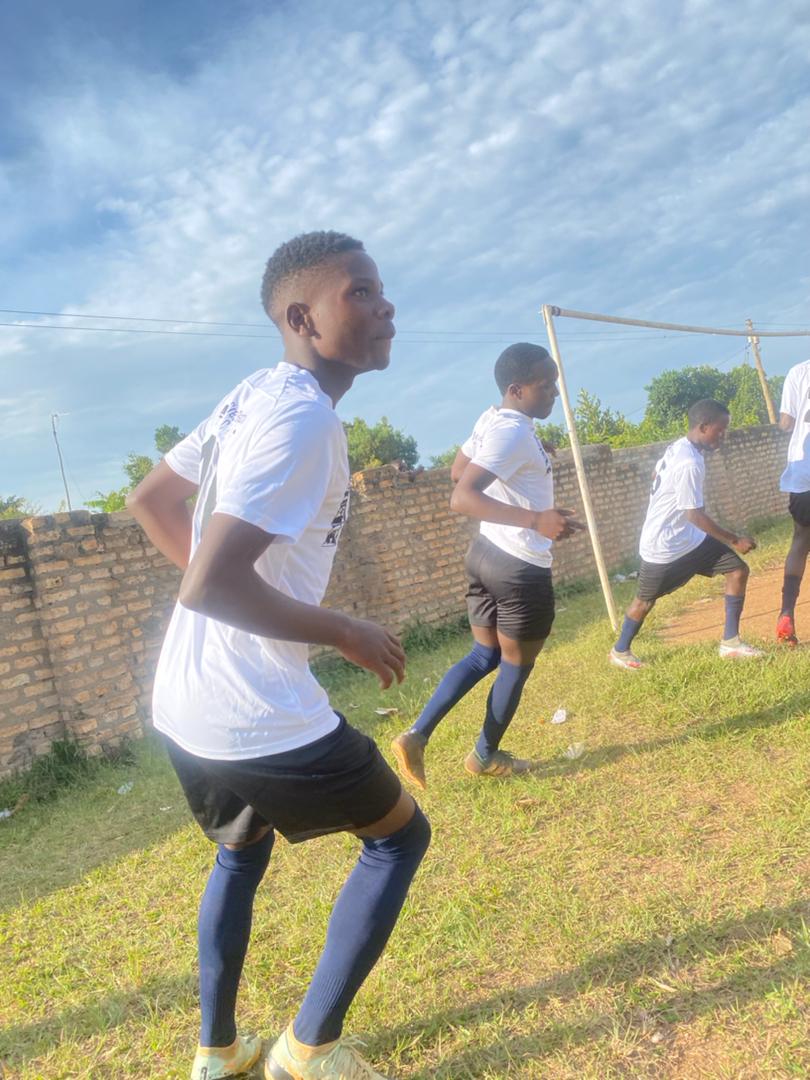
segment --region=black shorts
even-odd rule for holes
[[[695,575],[710,577],[731,572],[746,567],[746,563],[731,548],[714,538],[707,535],[698,547],[670,563],[663,564],[651,563],[642,560],[639,575],[637,598],[646,601],[653,601],[676,590],[687,583]]]
[[[283,753],[257,758],[234,760],[211,760],[191,754],[166,737],[169,755],[193,814],[205,834],[215,843],[234,844],[249,840],[258,829],[269,824],[292,844],[333,832],[359,830],[380,820],[394,808],[400,796],[401,783],[371,738],[352,728],[341,715],[336,729],[315,742]]]
[[[468,583],[466,595],[469,621],[472,626],[496,628],[507,637],[519,641],[543,640],[548,637],[554,620],[554,593],[550,568],[540,567],[508,554],[481,535],[472,541],[465,558],[465,567]]]
[[[789,498],[789,511],[795,522],[802,526],[810,526],[810,492],[803,492],[799,493],[790,493]]]

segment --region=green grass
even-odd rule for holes
[[[481,684],[438,729],[428,756],[429,790],[420,799],[434,827],[434,841],[387,951],[349,1014],[348,1030],[365,1038],[372,1060],[399,1080],[685,1078],[793,1078],[810,1076],[810,894],[810,720],[810,650],[779,653],[769,644],[765,663],[723,663],[711,644],[673,647],[653,633],[685,603],[718,588],[701,579],[658,605],[636,646],[650,666],[632,675],[605,664],[612,637],[597,591],[568,591],[551,640],[528,684],[506,746],[542,762],[533,776],[506,782],[468,779],[460,765],[477,732],[489,683]],[[8,1077],[168,1080],[187,1076],[196,1035],[194,922],[213,849],[192,824],[160,745],[149,739],[136,746],[131,764],[106,765],[48,802],[32,802],[0,827],[0,1018],[0,1053]],[[270,1036],[294,1013],[321,945],[330,905],[355,857],[356,843],[334,836],[291,849],[280,841],[259,896],[240,1002],[241,1023]],[[405,684],[382,694],[372,678],[339,665],[323,669],[334,704],[382,745],[416,715],[445,668],[469,648],[467,635],[433,638],[422,629]],[[790,530],[784,523],[765,530],[752,569],[780,562]],[[562,753],[573,742],[585,742],[586,756],[571,762]],[[569,723],[552,727],[547,721],[560,704],[569,709]],[[616,589],[620,605],[631,597],[633,582]],[[376,716],[378,707],[397,707],[396,717]]]

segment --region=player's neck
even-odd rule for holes
[[[342,397],[351,387],[355,377],[359,373],[356,369],[336,361],[326,360],[316,354],[300,352],[286,348],[284,358],[285,362],[309,372],[318,384],[320,388],[331,400],[334,408]]]

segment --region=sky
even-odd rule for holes
[[[167,423],[189,431],[243,375],[281,359],[280,341],[257,298],[264,263],[278,244],[305,230],[337,228],[364,241],[398,310],[391,367],[360,379],[338,407],[342,417],[389,421],[416,439],[424,462],[465,438],[481,411],[498,400],[491,369],[501,350],[515,340],[548,344],[540,310],[543,305],[710,327],[810,328],[808,246],[810,182],[810,10],[804,0],[634,0],[521,3],[516,0],[228,0],[77,0],[0,8],[0,283],[0,495],[19,495],[51,513],[65,497],[50,424],[56,420],[73,506],[127,482],[121,466],[129,452],[152,453],[154,428]],[[570,395],[586,388],[611,407],[640,420],[650,379],[662,370],[706,362],[726,369],[747,360],[745,338],[682,335],[560,319],[557,329]],[[808,339],[762,338],[762,358],[769,374],[780,374],[810,354]]]

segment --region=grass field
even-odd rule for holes
[[[419,799],[433,823],[434,841],[389,947],[349,1013],[348,1030],[366,1040],[368,1054],[385,1073],[402,1079],[610,1080],[614,1078],[779,1078],[810,1076],[810,719],[810,649],[779,653],[769,641],[764,663],[720,661],[712,645],[667,646],[653,633],[686,603],[721,587],[701,579],[659,604],[636,645],[649,666],[637,674],[615,671],[605,661],[612,637],[596,591],[563,594],[553,637],[529,682],[506,747],[541,762],[533,776],[509,781],[473,780],[460,767],[479,727],[487,681],[442,724],[428,750],[429,790]],[[33,802],[0,826],[0,1054],[6,1077],[165,1080],[187,1076],[196,1039],[194,917],[214,850],[192,824],[161,748],[146,739],[131,764],[105,767],[50,802]],[[320,948],[331,903],[354,859],[356,842],[335,836],[292,849],[280,841],[259,894],[240,1007],[241,1026],[273,1037],[294,1012]],[[383,746],[414,716],[449,663],[467,651],[467,635],[456,635],[412,655],[405,684],[383,695],[370,677],[337,667],[325,672],[334,703]],[[749,557],[754,571],[783,559],[789,528],[783,523],[763,531],[761,549]],[[569,722],[553,727],[548,720],[561,704],[569,711]],[[569,761],[563,753],[573,743],[585,743],[585,756]],[[630,600],[632,582],[616,590],[621,605]],[[380,718],[374,709],[395,706],[399,716]]]

